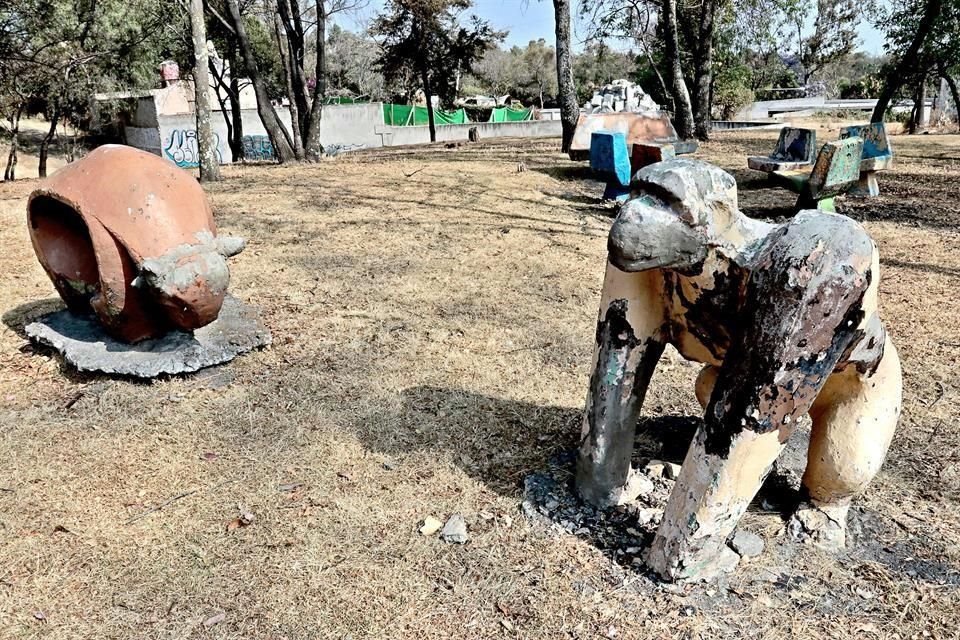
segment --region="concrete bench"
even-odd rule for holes
[[[863,152],[860,167],[860,175],[857,187],[851,190],[851,194],[874,197],[879,195],[879,188],[876,176],[877,172],[889,169],[893,166],[893,154],[889,142],[884,122],[857,125],[845,127],[841,133],[841,139],[860,137],[863,141]]]
[[[775,150],[770,156],[750,156],[747,160],[748,168],[769,173],[776,171],[796,170],[812,166],[817,154],[816,139],[816,132],[809,129],[785,127],[781,130]]]
[[[674,154],[692,153],[697,150],[698,144],[696,140],[686,141],[680,140],[667,114],[658,113],[611,112],[613,113],[583,114],[579,118],[568,156],[573,160],[589,159],[593,133],[598,131],[617,132],[623,133],[629,150],[637,143],[652,145],[673,145]]]
[[[860,138],[853,137],[828,143],[820,149],[812,169],[805,168],[772,172],[770,175],[777,184],[799,194],[796,206],[796,210],[813,209],[835,212],[834,197],[848,191],[858,183],[863,142]]]
[[[613,131],[596,131],[591,134],[590,157],[590,167],[608,181],[603,197],[606,200],[625,200],[629,197],[631,176],[631,159],[628,153],[628,148],[625,135],[621,132]]]

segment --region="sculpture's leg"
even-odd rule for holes
[[[598,506],[611,506],[635,499],[640,490],[642,477],[630,464],[637,418],[650,379],[664,347],[660,331],[664,321],[664,310],[662,277],[658,271],[626,273],[608,264],[604,283],[596,337],[597,341],[584,419],[576,476],[577,489],[584,499]]]
[[[851,498],[861,493],[880,469],[891,441],[899,416],[902,400],[902,378],[898,353],[887,336],[882,357],[873,375],[860,373],[854,365],[830,377],[811,409],[812,428],[807,467],[803,479],[803,487],[809,498],[809,503],[802,505],[790,521],[789,531],[797,539],[811,541],[819,546],[831,549],[842,548],[845,544],[846,517]]]
[[[864,314],[861,304],[871,278],[872,242],[858,225],[847,218],[802,213],[768,241],[748,282],[744,309],[750,312],[726,356],[707,407],[704,426],[699,429],[689,450],[648,556],[648,564],[665,579],[706,578],[736,563],[725,543],[770,470],[799,416],[808,411],[826,380],[853,341]],[[842,247],[826,249],[842,237]]]
[[[696,380],[695,387],[695,395],[702,408],[706,410],[720,371],[720,367],[711,365],[705,365],[701,370]]]
[[[817,209],[823,211],[832,213],[836,213],[835,198],[833,197],[829,197],[817,201],[816,206]]]
[[[877,171],[865,171],[860,173],[860,177],[857,186],[850,190],[851,195],[866,197],[875,197],[879,195],[879,187],[876,175]]]

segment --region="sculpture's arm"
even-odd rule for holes
[[[665,320],[662,273],[658,270],[627,274],[608,263],[604,283],[596,337],[594,363],[583,422],[583,430],[577,467],[577,487],[582,496],[591,503],[604,506],[619,504],[634,499],[639,490],[634,480],[636,476],[630,465],[636,422],[651,377],[664,348],[663,328]]]

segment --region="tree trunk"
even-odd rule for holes
[[[553,0],[555,18],[556,52],[558,87],[561,114],[562,134],[562,152],[569,152],[579,117],[579,108],[573,76],[571,47],[570,0]]]
[[[429,81],[429,73],[425,70],[421,70],[421,79],[426,99],[426,104],[428,116],[428,122],[431,142],[436,142],[436,131],[435,116],[432,102],[431,91],[432,88]]]
[[[871,118],[871,122],[882,122],[889,103],[903,83],[904,79],[909,76],[909,72],[912,66],[916,65],[918,54],[934,24],[939,17],[942,10],[942,0],[927,0],[921,20],[916,33],[907,50],[887,72],[881,92]]]
[[[297,102],[297,97],[294,89],[293,62],[284,42],[286,38],[281,33],[280,27],[281,19],[277,15],[274,26],[280,60],[284,70],[284,76],[288,96],[291,124],[294,129],[292,139],[295,155],[299,160],[304,160],[303,131],[300,127],[302,123]],[[283,5],[283,0],[278,3]]]
[[[43,178],[47,177],[47,165],[49,146],[55,134],[61,111],[59,103],[55,105],[50,121],[50,126],[40,145],[38,164],[38,177]]]
[[[10,119],[11,125],[11,143],[4,175],[4,181],[11,181],[15,180],[15,175],[18,158],[19,136],[19,122],[24,106],[22,103],[17,106],[16,110]]]
[[[233,137],[232,144],[236,149],[235,153],[238,161],[245,160],[245,153],[243,143],[243,125],[242,110],[240,100],[240,95],[239,80],[231,76],[230,88],[231,86],[231,116],[233,123]]]
[[[208,63],[208,67],[216,82],[215,91],[217,99],[227,130],[227,143],[231,150],[231,160],[234,164],[239,161],[237,150],[235,146],[234,121],[233,113],[228,114],[227,104],[227,99],[231,100],[230,89],[226,84],[223,77],[223,73],[218,71],[214,63],[211,59]],[[224,97],[224,92],[227,96],[226,100]]]
[[[908,133],[913,134],[917,133],[923,127],[923,115],[925,110],[926,88],[926,76],[921,76],[914,93],[914,107],[911,113],[911,117],[908,126]]]
[[[960,128],[960,90],[954,78],[949,73],[942,61],[938,66],[939,75],[945,80],[948,86],[954,106],[954,109],[956,113],[958,128]],[[944,112],[946,110],[944,104]]]
[[[665,52],[665,59],[669,73],[671,94],[675,105],[675,109],[673,121],[680,139],[689,139],[695,136],[694,121],[690,96],[684,80],[680,57],[677,16],[677,0],[662,0],[662,12]]]
[[[316,59],[315,73],[316,78],[309,115],[309,120],[304,141],[306,160],[313,162],[319,161],[323,153],[323,148],[320,138],[324,103],[326,96],[326,59],[325,55],[326,25],[327,14],[325,0],[317,0]]]
[[[231,22],[237,37],[237,42],[244,60],[246,71],[254,87],[257,99],[257,107],[259,115],[280,163],[292,162],[296,160],[290,137],[272,104],[264,81],[260,73],[244,23],[236,0],[226,0],[227,7]]]
[[[209,100],[209,76],[205,18],[203,0],[190,0],[190,17],[194,58],[194,67],[193,72],[195,95],[196,130],[199,154],[200,176],[201,182],[215,182],[221,180],[218,154],[210,122],[211,114]]]
[[[708,139],[712,126],[711,108],[712,104],[711,97],[713,58],[713,41],[716,7],[716,0],[702,0],[702,9],[694,66],[694,84],[693,113],[695,125],[695,134],[697,138],[704,141]]]
[[[296,104],[297,120],[293,120],[293,126],[296,134],[300,136],[303,146],[307,144],[309,124],[309,117],[311,110],[307,97],[307,89],[304,74],[305,50],[305,33],[302,21],[299,0],[277,0],[277,6],[278,12],[287,37],[292,87],[294,97],[291,101],[291,105]],[[324,9],[324,0],[317,0],[317,6],[318,22],[322,16],[325,20]]]

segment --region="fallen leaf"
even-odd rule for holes
[[[201,454],[200,458],[206,461],[211,461],[216,459],[220,456],[217,453],[208,451]]]
[[[350,474],[346,472],[340,471],[338,471],[337,474],[338,477],[349,481],[353,479],[352,478]]]
[[[61,533],[72,533],[71,531],[62,525],[56,525],[53,530],[54,532]]]
[[[283,492],[290,492],[295,490],[303,486],[303,483],[296,482],[294,483],[284,484],[278,485],[278,491]]]
[[[244,526],[245,526],[239,517],[228,522],[226,526],[226,531],[231,532]]]
[[[505,629],[509,631],[513,631],[514,627],[512,623],[507,620],[501,620],[501,624]]]
[[[208,618],[203,622],[203,626],[208,627],[208,628],[221,622],[225,619],[226,615],[224,612],[221,612]]]
[[[45,614],[41,611],[36,611],[33,613],[33,617],[37,620],[42,622],[46,622],[46,618]]]

